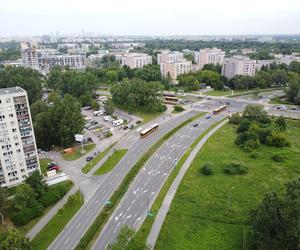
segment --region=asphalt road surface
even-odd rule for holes
[[[105,176],[99,186],[95,190],[91,189],[92,196],[82,207],[50,246],[48,249],[53,249],[57,250],[66,249],[74,249],[79,242],[81,238],[85,233],[96,217],[100,213],[104,206],[106,201],[110,198],[113,193],[118,187],[126,175],[142,155],[160,138],[169,131],[179,125],[186,120],[192,117],[199,112],[192,111],[173,119],[165,123],[155,132],[146,138],[137,140],[135,144],[130,148],[126,154],[112,171]]]
[[[103,229],[99,237],[95,243],[93,249],[101,250],[106,248],[108,244],[114,241],[120,230],[125,224],[132,228],[137,229],[139,228],[145,219],[150,208],[161,188],[169,175],[185,152],[194,141],[197,138],[207,129],[213,124],[219,121],[227,115],[228,115],[228,110],[227,110],[217,115],[211,115],[211,119],[206,119],[206,115],[186,126],[174,135],[158,149],[158,150],[150,159],[139,173],[122,199],[119,205]],[[231,100],[232,105],[228,106],[231,113],[242,109],[245,105]],[[210,103],[211,107],[219,105],[219,101],[212,101]],[[198,126],[194,127],[197,122]]]

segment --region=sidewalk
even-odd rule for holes
[[[57,213],[59,209],[60,209],[67,203],[68,199],[69,196],[77,192],[78,191],[78,187],[74,186],[61,200],[56,203],[54,207],[53,207],[39,220],[37,224],[35,224],[33,228],[26,234],[26,237],[28,237],[30,241],[45,227],[48,223]]]
[[[169,210],[171,203],[182,180],[189,167],[198,153],[199,151],[206,142],[211,135],[212,135],[220,128],[226,123],[228,122],[228,118],[211,130],[204,136],[192,151],[184,163],[178,174],[170,187],[168,191],[158,212],[147,239],[147,245],[150,245],[152,250],[153,249],[166,216]]]

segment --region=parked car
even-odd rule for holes
[[[91,110],[92,109],[91,106],[86,106],[82,108],[85,110]]]
[[[140,124],[142,121],[141,120],[137,120],[136,123],[136,124]]]
[[[123,130],[127,130],[128,128],[129,127],[125,125],[124,127],[123,125]]]
[[[196,127],[200,124],[196,123],[192,125],[194,126],[192,127]]]
[[[206,118],[206,119],[210,119],[211,117],[211,115],[207,115]]]
[[[130,126],[129,124],[129,129],[133,129],[134,127],[134,125],[132,123]]]
[[[60,168],[56,162],[50,162],[49,164],[48,162],[47,170],[49,171],[54,170],[59,171],[60,169]]]
[[[91,161],[92,159],[93,161],[93,157],[92,156],[88,156],[86,159],[87,162]]]

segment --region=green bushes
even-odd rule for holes
[[[185,110],[182,106],[178,105],[175,105],[174,107],[174,111],[180,113],[178,112],[183,112]]]
[[[204,164],[200,170],[200,173],[203,175],[208,176],[213,174],[212,166],[209,164]]]
[[[224,167],[224,173],[230,175],[243,175],[247,173],[248,171],[248,167],[242,163],[237,162],[233,162],[229,164]]]
[[[231,119],[231,123],[239,125],[237,129],[238,136],[235,142],[238,145],[246,152],[250,152],[258,148],[262,144],[274,147],[284,147],[290,145],[282,133],[286,128],[286,120],[282,117],[277,118],[274,122],[271,120],[261,106],[253,105],[248,105],[245,110],[242,117],[235,115]]]
[[[46,186],[46,185],[38,172],[34,172],[31,176],[27,178],[26,183],[16,188],[16,193],[14,199],[14,206],[16,210],[12,217],[12,221],[17,225],[25,225],[33,219],[41,215],[42,215],[44,208],[48,207],[54,204],[64,196],[68,191],[72,185],[72,182],[63,182],[50,187]]]
[[[286,156],[285,156],[281,154],[274,154],[272,157],[272,159],[276,162],[284,162],[286,160]]]

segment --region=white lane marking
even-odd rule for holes
[[[141,219],[141,217],[138,217],[135,222],[134,225],[135,227],[135,224],[139,222]]]
[[[125,218],[124,223],[127,222],[125,221],[129,219],[133,216],[131,214],[129,215]]]
[[[81,222],[79,222],[76,227],[77,228],[79,228],[81,224]]]
[[[167,175],[167,173],[165,173],[161,176],[162,178]]]

